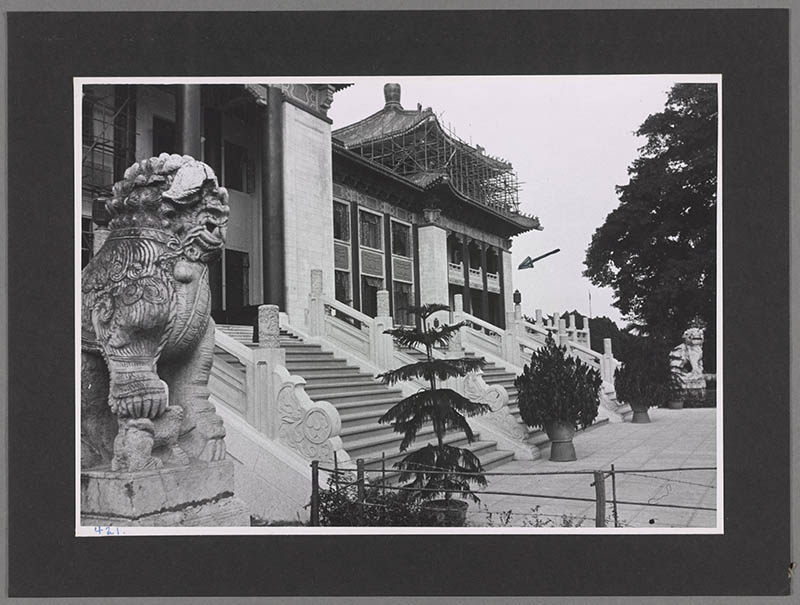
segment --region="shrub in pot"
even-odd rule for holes
[[[452,500],[453,493],[479,503],[479,499],[471,489],[471,484],[486,486],[486,481],[479,458],[468,449],[456,447],[444,443],[445,436],[454,430],[463,432],[470,443],[476,438],[465,417],[481,414],[490,409],[488,405],[471,401],[452,389],[441,387],[442,381],[465,375],[486,365],[483,358],[466,357],[451,359],[434,359],[433,347],[447,345],[462,324],[429,325],[429,320],[434,313],[450,310],[446,305],[429,304],[408,308],[409,312],[416,314],[421,318],[421,327],[400,327],[385,331],[402,347],[412,347],[425,352],[427,359],[383,373],[379,377],[387,384],[394,384],[399,381],[420,379],[429,386],[398,402],[378,420],[382,423],[392,423],[396,432],[404,434],[399,449],[405,452],[415,440],[419,430],[428,423],[432,424],[436,441],[406,455],[395,467],[401,470],[400,482],[409,482],[404,487],[411,488],[410,497],[422,503],[423,513],[427,511],[427,524],[448,525],[464,525],[468,502]]]
[[[627,346],[622,357],[622,364],[615,372],[615,390],[619,401],[629,404],[634,413],[632,423],[650,423],[648,411],[649,407],[667,405],[674,389],[674,379],[670,369],[668,352],[669,348],[661,341],[653,337],[643,337],[631,341]]]
[[[545,345],[533,353],[530,363],[524,366],[523,373],[516,378],[514,383],[518,390],[518,401],[521,417],[529,427],[543,427],[551,441],[550,461],[568,461],[577,460],[572,440],[577,427],[584,428],[592,423],[597,416],[599,403],[599,390],[603,381],[598,371],[579,359],[568,355],[566,349],[556,344],[552,335],[548,335]]]

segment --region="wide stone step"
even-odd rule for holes
[[[374,437],[393,435],[398,435],[395,431],[391,423],[387,424],[378,424],[377,419],[381,417],[383,413],[376,414],[367,422],[359,424],[354,424],[347,422],[342,418],[342,428],[340,435],[344,441],[359,441]]]
[[[314,390],[312,398],[316,400],[326,400],[336,406],[340,403],[362,402],[367,403],[374,401],[380,401],[390,399],[394,399],[398,401],[402,398],[402,391],[398,389],[392,390],[386,388],[381,385],[372,385],[372,388],[367,388],[354,392],[347,389],[323,390]]]
[[[513,452],[502,450],[498,450],[496,442],[490,441],[477,440],[470,444],[463,435],[447,435],[444,440],[446,444],[470,450],[478,457],[485,471],[495,468],[513,460]],[[365,468],[378,470],[384,466],[386,470],[385,479],[389,485],[397,484],[399,477],[399,472],[393,465],[404,459],[409,452],[424,447],[424,443],[418,446],[416,442],[407,452],[401,452],[385,453],[384,460],[379,457],[365,460]],[[369,473],[368,476],[374,481],[380,481],[381,474]]]
[[[340,384],[348,384],[350,381],[359,380],[363,378],[373,380],[372,375],[361,372],[359,368],[352,366],[343,366],[339,369],[318,368],[314,366],[307,369],[303,369],[302,375],[309,383],[317,381]],[[291,373],[292,368],[300,367],[293,364],[286,364]]]
[[[376,393],[380,391],[375,385],[381,385],[369,376],[361,376],[353,379],[347,382],[332,382],[306,378],[306,391],[316,393],[320,391],[327,393],[330,392],[344,392],[361,393],[365,392]],[[391,392],[401,392],[397,390],[391,390]]]
[[[383,398],[377,398],[367,401],[355,401],[345,402],[329,401],[339,412],[341,416],[371,412],[381,415],[399,401],[401,397],[392,396],[388,396]]]
[[[340,413],[342,424],[343,432],[345,427],[353,429],[358,426],[371,426],[373,425],[382,426],[386,425],[378,425],[378,420],[391,406],[387,406],[386,410],[378,409],[377,405],[361,412]]]
[[[432,427],[425,427],[418,433],[415,441],[406,452],[400,452],[399,447],[402,437],[399,433],[391,439],[382,439],[384,447],[371,450],[366,439],[363,444],[356,444],[356,446],[345,444],[345,448],[352,460],[363,459],[367,468],[380,468],[381,462],[381,454],[385,454],[386,468],[390,469],[395,462],[403,459],[409,452],[418,450],[429,444],[436,445],[436,439]],[[460,431],[444,435],[443,443],[458,447],[464,447],[468,445],[466,437]],[[359,445],[366,444],[366,448],[359,448]],[[495,447],[497,443],[491,442]],[[473,444],[477,443],[479,439]]]
[[[286,368],[293,374],[298,374],[305,377],[304,372],[311,371],[328,371],[340,369],[350,371],[354,366],[348,366],[346,361],[342,359],[331,359],[326,360],[286,359]]]

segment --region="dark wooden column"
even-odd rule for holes
[[[480,242],[481,250],[481,259],[482,281],[482,294],[481,303],[483,315],[482,319],[491,322],[493,319],[489,312],[488,284],[487,265],[487,247],[485,242]]]
[[[269,86],[267,96],[267,106],[261,109],[261,183],[262,205],[262,233],[263,303],[278,305],[280,309],[285,311],[284,225],[283,172],[283,157],[282,140],[283,136],[282,95],[279,89]],[[308,274],[304,279],[311,279]]]
[[[361,311],[360,272],[360,245],[359,222],[359,212],[358,205],[354,203],[350,203],[351,233],[351,251],[352,257],[351,267],[352,305],[354,309]]]
[[[469,275],[470,264],[469,243],[467,236],[462,236],[462,258],[464,278],[463,297],[463,310],[467,313],[471,313],[471,297]]]
[[[393,306],[394,302],[393,289],[393,262],[391,236],[391,219],[389,214],[383,213],[384,231],[384,250],[385,272],[385,283],[384,287],[389,293],[389,302],[390,314],[394,317],[394,310]]]
[[[417,224],[413,224],[412,228],[413,238],[413,248],[415,252],[413,261],[414,283],[414,305],[418,307],[421,305],[420,284],[420,257],[421,257],[419,245],[418,226]],[[418,314],[414,313],[416,327],[421,329],[421,321]]]
[[[504,329],[506,328],[505,290],[503,260],[503,250],[501,248],[495,250],[498,263],[498,270],[497,270],[500,289],[499,300],[499,321],[498,326]]]
[[[191,84],[187,85],[177,85],[176,98],[176,145],[179,152],[199,159],[202,153],[201,144],[201,90],[200,85]]]

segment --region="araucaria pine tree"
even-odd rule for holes
[[[436,359],[433,354],[434,348],[447,346],[463,323],[432,325],[428,323],[433,314],[440,311],[449,311],[449,307],[440,303],[408,307],[409,312],[416,314],[421,320],[422,328],[400,327],[386,331],[399,346],[424,350],[427,359],[379,375],[386,384],[421,378],[429,386],[400,401],[380,418],[381,423],[392,423],[396,432],[404,434],[399,451],[406,451],[415,440],[421,428],[431,422],[436,439],[436,445],[430,444],[409,454],[394,466],[401,470],[400,482],[414,480],[405,486],[419,489],[414,494],[418,499],[429,500],[443,493],[446,500],[454,493],[477,502],[479,498],[471,491],[470,483],[485,486],[486,481],[479,458],[469,450],[449,445],[444,442],[446,434],[451,431],[462,431],[471,444],[476,438],[467,421],[467,417],[482,414],[489,410],[488,405],[471,401],[454,390],[440,386],[443,381],[465,375],[486,365],[483,358],[465,357],[450,359]]]

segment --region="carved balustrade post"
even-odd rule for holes
[[[455,356],[459,356],[463,354],[463,336],[465,328],[462,326],[454,335],[449,344],[449,351]],[[454,301],[452,313],[452,322],[455,324],[464,320],[463,297],[460,293],[454,296]]]
[[[254,351],[254,363],[252,368],[248,368],[248,409],[248,420],[269,438],[276,438],[279,426],[274,379],[274,371],[277,366],[285,366],[285,350],[280,347],[279,307],[275,305],[260,305],[258,309],[258,325],[259,341],[258,346]]]
[[[377,291],[377,313],[370,330],[370,360],[378,367],[382,369],[391,369],[393,365],[394,349],[394,344],[391,335],[383,333],[384,331],[393,327],[393,319],[390,313],[389,300],[389,292],[384,289]]]
[[[603,341],[603,346],[604,350],[601,367],[602,371],[602,380],[611,384],[614,384],[614,366],[613,359],[612,342],[610,338],[605,338]]]
[[[558,318],[558,337],[557,341],[560,346],[568,346],[569,342],[569,336],[567,332],[566,320],[562,318]]]
[[[519,338],[525,334],[524,322],[521,319],[521,310],[519,304],[515,304],[515,309],[512,320],[507,321],[506,328],[502,336],[502,344],[503,358],[511,364],[519,366],[522,365]]]

